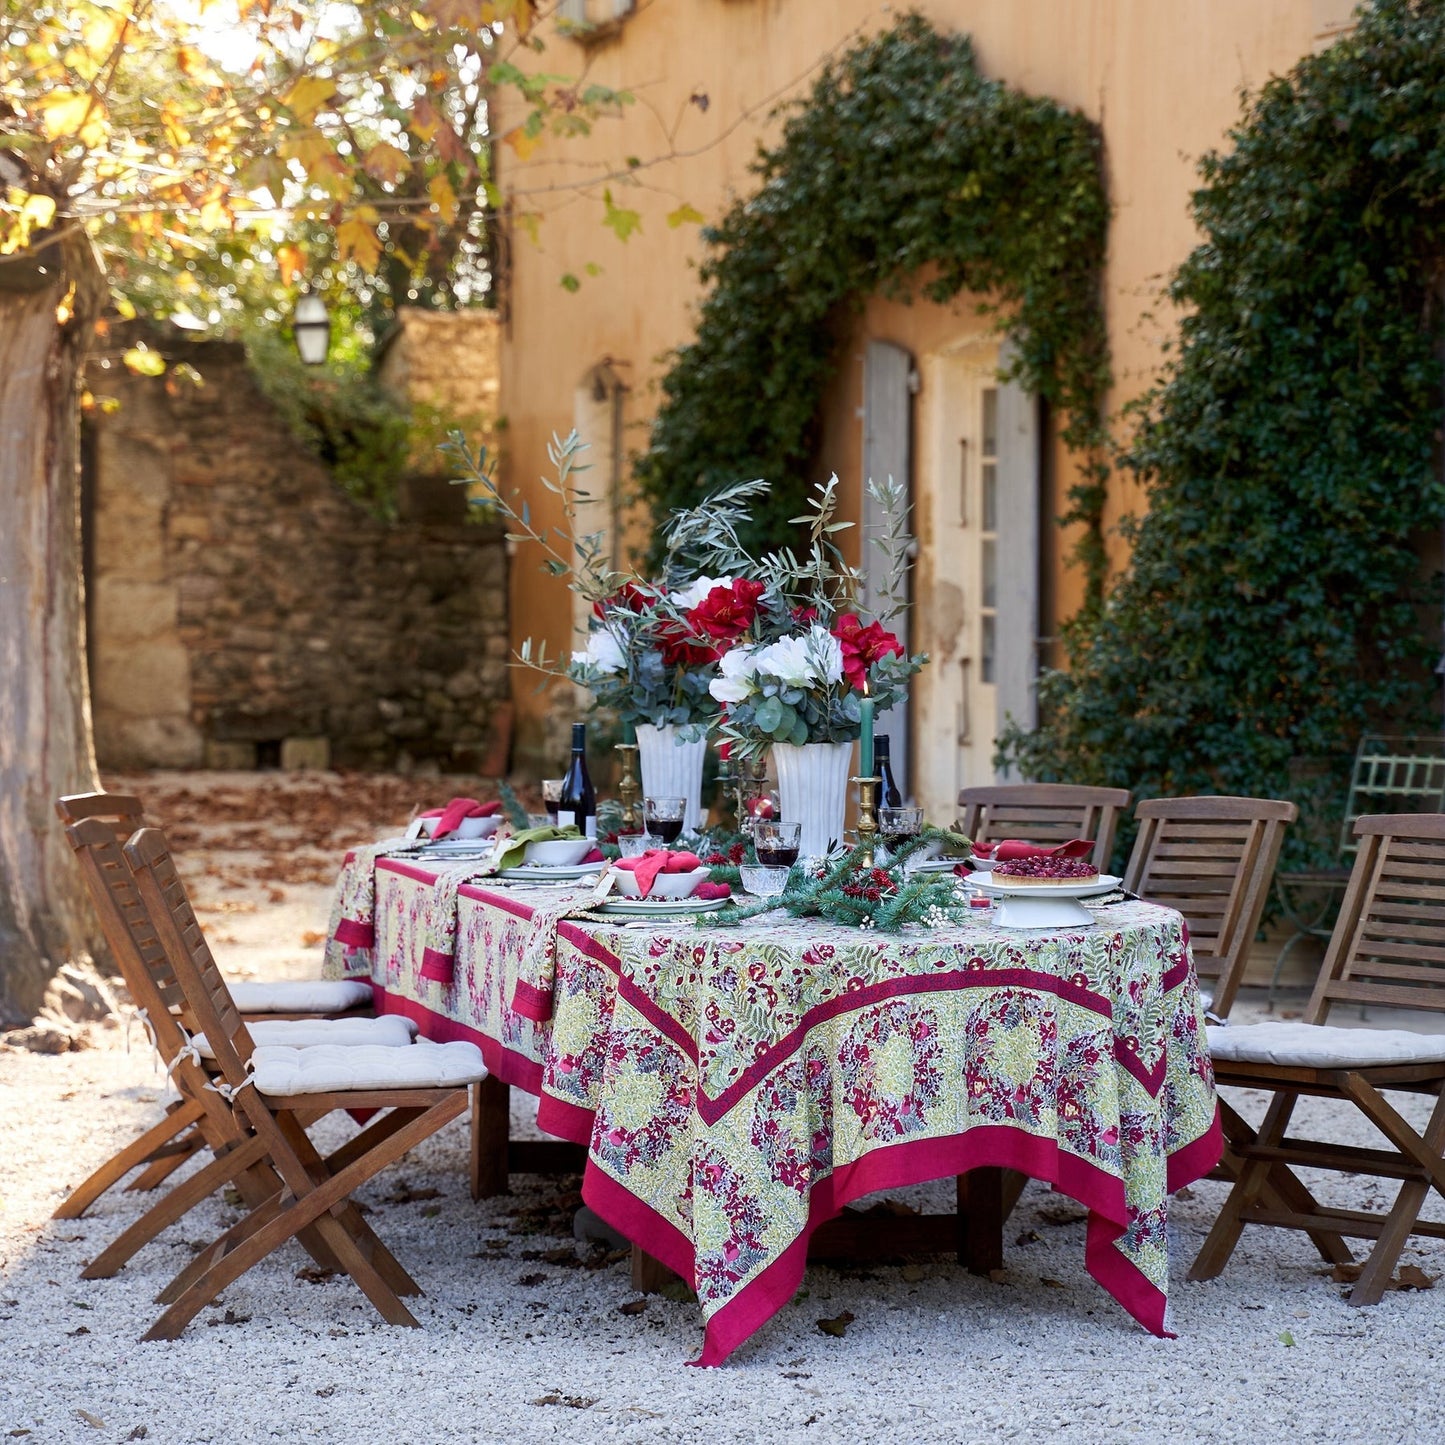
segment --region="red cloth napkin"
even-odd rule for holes
[[[1051,848],[1016,840],[1002,840],[995,843],[973,842],[972,853],[979,858],[1004,861],[1047,856],[1072,858],[1085,856],[1093,851],[1095,844],[1091,839],[1074,839]]]
[[[500,811],[501,805],[499,801],[480,802],[469,798],[453,798],[444,807],[424,811],[418,815],[425,818],[435,817],[440,820],[431,836],[439,840],[455,830],[463,819],[489,817]]]
[[[638,882],[640,896],[645,897],[649,895],[658,875],[662,873],[683,873],[692,871],[703,866],[695,853],[687,851],[673,851],[662,849],[651,849],[642,855],[618,860],[614,866],[620,871],[628,871],[635,874]]]
[[[726,883],[715,883],[703,880],[693,891],[692,897],[707,900],[731,898],[731,887]]]

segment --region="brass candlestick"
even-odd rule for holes
[[[871,868],[874,864],[874,852],[879,829],[876,811],[878,789],[881,785],[881,778],[876,776],[855,776],[850,780],[859,787],[859,809],[856,829],[864,866]]]
[[[618,785],[621,808],[620,831],[628,834],[642,831],[638,805],[641,789],[635,770],[638,756],[638,745],[622,743],[616,745],[615,750],[622,756],[621,775]]]
[[[728,829],[728,810],[736,800],[737,773],[730,756],[719,756],[716,778],[717,788],[717,810],[719,825],[728,831],[737,831],[738,819],[734,818],[734,828]]]
[[[760,752],[750,757],[740,760],[737,770],[735,785],[739,831],[746,832],[752,815],[750,804],[760,797],[767,772],[767,755]]]

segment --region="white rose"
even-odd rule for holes
[[[704,576],[698,578],[687,587],[670,593],[669,600],[680,612],[688,611],[702,602],[716,586],[731,586],[733,578],[708,578]]]
[[[814,666],[810,655],[809,638],[805,636],[782,638],[761,650],[756,657],[756,671],[774,677],[786,685],[805,687],[815,680]]]
[[[716,700],[726,703],[735,703],[745,701],[755,689],[755,679],[759,654],[757,649],[739,646],[724,653],[718,664],[719,675],[709,683],[709,692]]]
[[[600,673],[618,673],[624,671],[626,663],[622,647],[609,629],[601,628],[590,633],[586,651],[574,651],[571,658],[574,664],[587,666]]]

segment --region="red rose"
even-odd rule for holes
[[[690,667],[716,661],[724,649],[709,639],[699,636],[683,621],[666,617],[658,621],[654,634],[665,664],[670,667],[683,666]]]
[[[818,611],[816,607],[810,606],[801,606],[791,610],[792,620],[799,626],[810,626],[818,619]]]
[[[905,650],[898,638],[875,621],[864,627],[856,614],[848,613],[839,616],[831,629],[833,636],[838,639],[842,650],[844,678],[856,690],[862,690],[866,683],[868,668],[889,654],[905,655]]]
[[[703,600],[685,614],[687,621],[696,633],[730,644],[746,634],[755,619],[758,601],[765,589],[764,584],[740,577],[730,584],[713,587]]]

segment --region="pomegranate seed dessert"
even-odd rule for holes
[[[1094,864],[1086,859],[1045,855],[1006,861],[999,864],[992,870],[991,877],[996,883],[1006,883],[1011,887],[1027,887],[1060,884],[1087,883],[1097,882],[1100,876]]]

